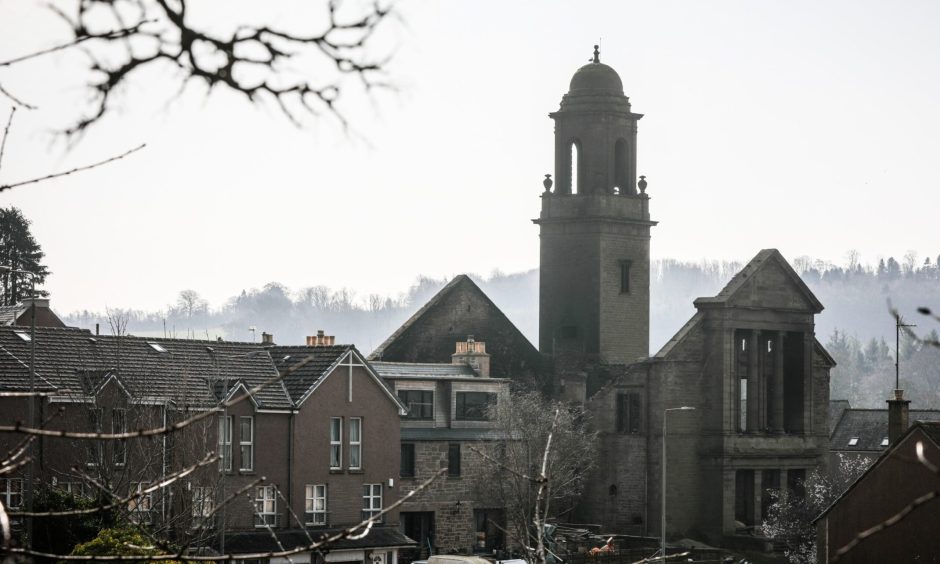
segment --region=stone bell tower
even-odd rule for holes
[[[643,115],[634,113],[615,69],[600,62],[600,53],[595,45],[593,60],[576,71],[557,111],[549,115],[555,122],[555,183],[546,175],[540,218],[533,220],[540,228],[540,352],[557,358],[571,354],[606,364],[628,364],[649,354],[649,252],[650,228],[657,224],[649,218],[649,199],[644,176],[636,183],[636,153],[637,123]]]

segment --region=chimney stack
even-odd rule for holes
[[[266,332],[262,332],[262,344],[267,345],[272,345],[274,344],[273,335]]]
[[[335,343],[335,336],[327,335],[326,336],[323,330],[318,330],[316,336],[306,336],[306,346],[333,346]]]
[[[887,400],[888,406],[888,434],[889,444],[894,444],[897,439],[907,431],[909,423],[909,408],[910,400],[903,399],[903,390],[895,389],[894,392],[895,398]]]
[[[472,335],[468,335],[467,340],[463,342],[456,342],[456,351],[452,356],[452,364],[465,364],[469,366],[482,378],[490,378],[490,355],[485,352],[485,342],[477,342]]]

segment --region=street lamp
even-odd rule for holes
[[[666,482],[667,478],[666,467],[666,459],[667,416],[669,412],[676,411],[688,411],[695,410],[695,407],[686,406],[670,408],[664,409],[663,414],[662,449],[662,463],[661,510],[661,557],[665,563],[666,555]]]
[[[11,274],[21,274],[30,276],[31,286],[30,294],[31,299],[30,346],[30,354],[28,370],[29,388],[28,420],[30,428],[35,426],[35,357],[36,295],[35,291],[36,279],[36,272],[15,269],[11,266],[0,265],[0,272],[5,272]],[[33,507],[33,460],[34,456],[33,441],[29,441],[28,452],[29,460],[26,469],[25,491],[27,511],[32,513]],[[31,548],[33,519],[31,516],[26,522],[27,526],[27,541]]]

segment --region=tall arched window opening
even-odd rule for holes
[[[580,189],[581,172],[582,174],[581,164],[580,145],[579,141],[576,140],[571,143],[571,194],[578,194]]]
[[[627,145],[625,139],[621,138],[616,141],[614,148],[614,193],[625,194],[632,194],[632,187],[628,186]]]

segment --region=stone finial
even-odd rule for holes
[[[641,175],[638,184],[639,189],[641,194],[645,194],[645,193],[648,183],[647,183],[645,175]]]
[[[600,56],[599,45],[594,45],[593,58],[593,62],[596,63],[600,63]]]
[[[553,182],[551,178],[552,174],[545,174],[545,178],[543,181],[543,185],[545,189],[545,193],[550,193],[553,185]]]

